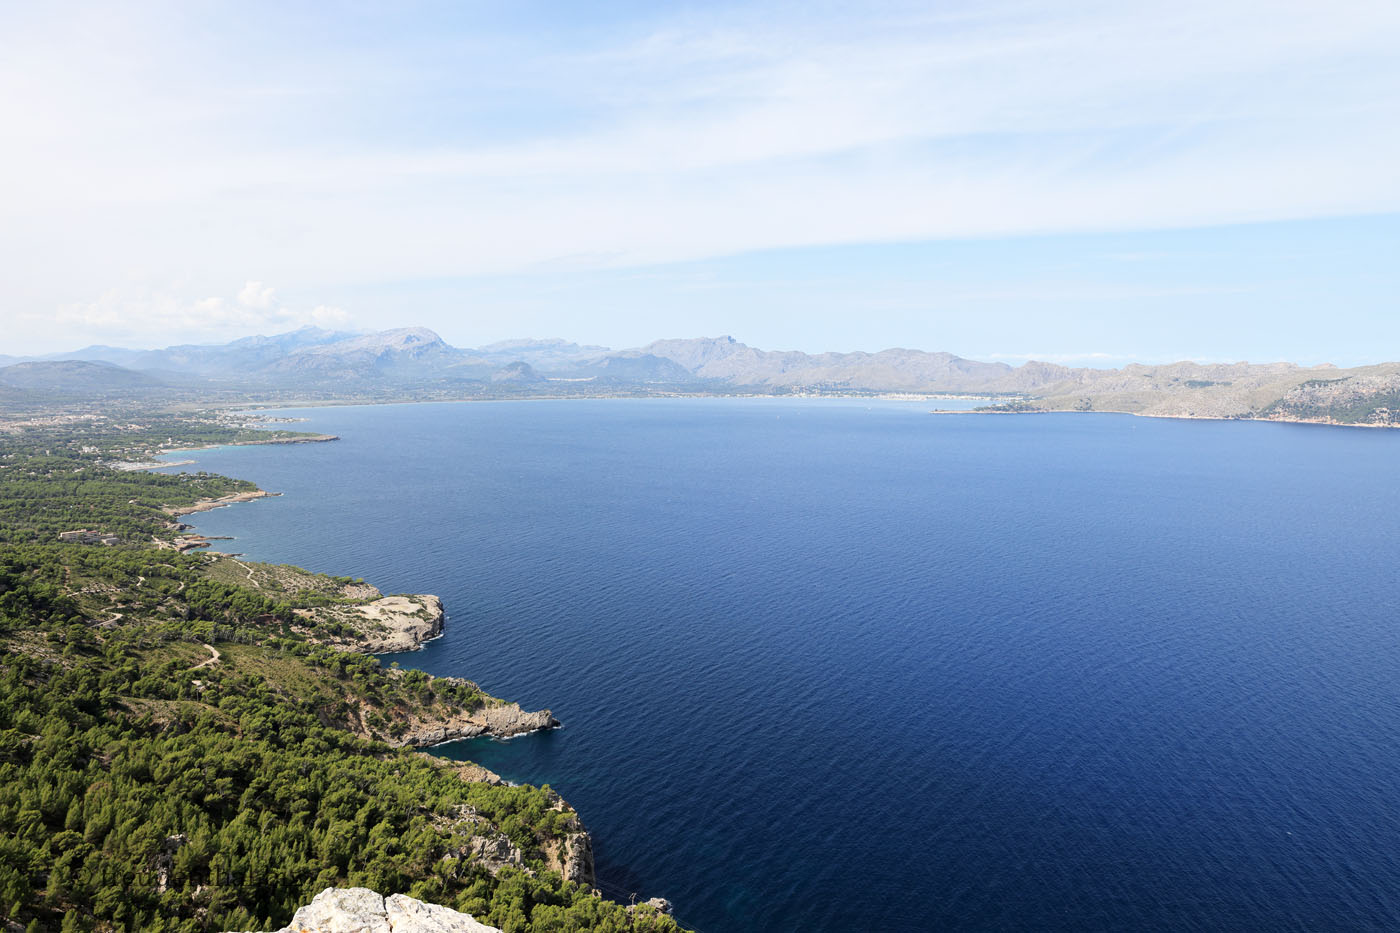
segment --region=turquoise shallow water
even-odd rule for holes
[[[340,443],[201,451],[197,467],[249,478],[285,496],[193,517],[203,533],[236,536],[230,547],[254,557],[369,578],[387,591],[437,592],[450,610],[447,635],[401,662],[476,679],[491,692],[554,711],[566,727],[554,733],[438,749],[478,760],[515,780],[551,783],[580,810],[596,838],[601,879],[611,893],[665,896],[699,930],[1375,930],[1400,928],[1400,621],[1396,615],[1400,433],[1267,424],[1163,421],[1103,415],[931,416],[923,404],[809,400],[612,400],[365,407],[308,411],[309,428],[341,434]]]

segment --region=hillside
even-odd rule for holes
[[[1400,363],[1345,370],[1328,367],[1304,368],[1288,364],[1253,365],[1241,364],[1206,366],[1190,362],[1156,367],[1131,366],[1109,371],[1079,371],[1073,378],[1048,386],[1038,396],[990,407],[1001,410],[1044,410],[1117,411],[1151,416],[1302,421],[1335,424],[1388,425],[1398,423],[1397,381],[1400,377]]]
[[[0,385],[25,392],[72,395],[81,397],[148,394],[161,388],[163,384],[148,374],[131,370],[107,362],[74,360],[70,361],[34,361],[17,363],[0,368]]]

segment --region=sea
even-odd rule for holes
[[[192,467],[250,479],[283,495],[190,517],[200,530],[250,558],[368,579],[386,592],[437,593],[449,609],[445,634],[417,652],[384,660],[475,680],[490,693],[554,712],[564,728],[516,738],[452,743],[433,752],[480,763],[513,781],[551,785],[576,807],[594,838],[600,889],[615,899],[667,897],[681,923],[699,931],[1148,930],[1398,930],[1400,913],[1400,432],[1292,424],[1144,419],[1124,415],[931,413],[932,403],[857,399],[689,399],[473,402],[278,411],[339,442],[200,450]]]

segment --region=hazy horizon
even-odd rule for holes
[[[961,354],[945,348],[906,346],[879,347],[871,350],[830,347],[813,350],[782,346],[771,347],[759,346],[731,333],[688,336],[665,336],[634,346],[607,346],[591,341],[579,341],[548,335],[518,336],[470,346],[447,343],[461,350],[498,350],[512,344],[557,343],[595,350],[599,355],[642,350],[654,342],[677,340],[718,340],[727,338],[756,350],[771,352],[802,352],[814,355],[829,353],[843,354],[861,352],[874,353],[897,350],[931,353],[948,353],[964,359],[983,362],[999,362],[1015,368],[1031,363],[1054,363],[1071,367],[1110,370],[1133,364],[1153,366],[1187,363],[1210,365],[1289,363],[1311,368],[1346,368],[1396,362],[1390,359],[1375,359],[1342,367],[1330,361],[1311,363],[1282,359],[1222,359],[1183,357],[1174,359],[1109,361],[1093,359],[1083,362],[1068,362],[1040,357],[1010,358],[996,354],[981,358]],[[359,328],[323,328],[308,324],[287,330],[244,335],[232,339],[162,345],[121,346],[110,344],[90,344],[42,353],[5,354],[20,360],[43,360],[55,357],[73,357],[86,350],[137,352],[157,351],[183,346],[212,348],[225,346],[238,340],[263,338],[268,339],[312,329],[345,334],[347,338],[371,336],[395,330],[422,329],[420,325],[406,325],[378,330]]]

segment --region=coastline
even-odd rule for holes
[[[999,416],[1068,414],[1073,415],[1123,415],[1135,417],[1168,420],[1264,423],[1326,427],[1377,429],[1400,429],[1400,423],[1385,424],[1337,421],[1333,419],[1269,418],[1215,415],[1172,414],[1139,412],[1117,409],[1074,409],[1048,408],[1013,411],[932,409],[927,413],[937,415],[995,415]]]
[[[167,506],[162,509],[166,514],[176,518],[186,515],[204,512],[262,498],[278,497],[283,494],[258,489],[251,491],[231,494],[217,498],[201,499],[188,506]]]
[[[958,393],[851,392],[733,393],[572,394],[438,398],[404,398],[332,400],[324,399],[302,400],[285,400],[231,404],[224,410],[243,412],[255,417],[268,413],[314,409],[372,407],[439,404],[524,403],[578,401],[653,401],[745,399],[756,400],[829,400],[923,402],[950,400],[994,402],[1005,399],[1006,395],[985,395]],[[305,418],[289,419],[272,418],[261,423],[285,423],[310,420]],[[240,446],[241,442],[185,449],[196,450],[219,446]],[[339,439],[332,434],[323,439]],[[173,450],[161,453],[177,453],[183,450]],[[273,443],[277,441],[259,441],[253,443]]]
[[[329,639],[307,635],[311,642],[351,652],[372,655],[410,653],[445,634],[446,613],[440,598],[430,594],[400,594],[376,596],[368,601],[294,611],[307,621],[329,612],[342,622],[359,617],[351,628],[352,637]],[[517,703],[486,694],[473,682],[461,678],[428,676],[430,680],[468,687],[481,693],[482,706],[434,720],[405,716],[406,731],[399,738],[381,739],[396,747],[426,748],[468,739],[485,737],[502,740],[562,727],[549,709],[526,711]],[[163,511],[175,518],[283,494],[258,489],[213,499],[204,499],[185,507],[165,507]],[[175,538],[174,547],[182,552],[209,546],[211,541],[231,539],[194,534]],[[396,676],[406,676],[407,670],[385,667]],[[177,530],[193,530],[191,525],[178,524]],[[217,555],[235,560],[233,555]],[[378,589],[368,586],[377,595]]]
[[[923,403],[945,400],[998,402],[1006,396],[965,394],[877,393],[851,393],[720,394],[630,395],[575,395],[485,398],[435,399],[404,399],[377,401],[343,401],[281,402],[241,409],[253,415],[311,408],[344,408],[410,405],[541,402],[553,401],[660,400],[696,399],[825,400],[881,401]],[[1337,421],[1332,419],[1273,417],[1265,418],[1225,415],[1205,415],[1137,412],[1123,409],[1088,409],[1053,408],[1010,411],[933,408],[927,413],[940,415],[1089,414],[1119,414],[1137,417],[1179,420],[1222,421],[1315,425],[1324,427],[1369,428],[1400,428],[1400,422],[1388,424]],[[340,439],[335,435],[320,435],[315,437],[236,442],[228,444],[163,451],[161,455],[189,452],[223,446],[242,446],[266,444],[319,442]],[[268,419],[266,423],[274,423],[282,419]],[[161,467],[177,465],[161,463]]]
[[[340,440],[339,436],[331,434],[313,434],[309,435],[260,439],[253,439],[195,446],[163,449],[154,452],[154,456],[160,457],[192,453],[224,447],[261,446],[284,444],[322,443]],[[144,466],[135,468],[160,468],[191,464],[197,461],[190,460],[176,463],[155,460],[157,467]]]

